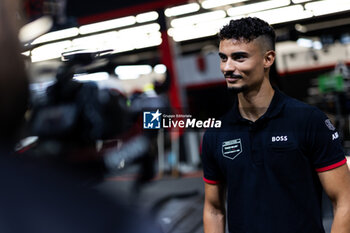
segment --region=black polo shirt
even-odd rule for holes
[[[338,133],[325,115],[316,108],[305,104],[287,96],[276,90],[270,106],[264,115],[254,122],[242,118],[239,112],[237,100],[230,112],[222,118],[222,127],[218,129],[208,129],[203,137],[202,158],[204,173],[204,181],[210,184],[225,183],[227,187],[228,222],[229,232],[235,233],[323,233],[321,210],[321,186],[317,173],[338,167],[346,163],[345,155],[340,142]]]

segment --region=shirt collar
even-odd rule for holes
[[[257,121],[259,121],[265,119],[270,119],[278,115],[282,110],[285,104],[285,95],[282,93],[276,88],[274,88],[275,92],[271,102],[267,110],[264,114],[264,115],[260,117]],[[234,102],[234,104],[231,110],[228,115],[229,119],[228,119],[230,123],[244,122],[248,122],[249,120],[243,118],[240,113],[238,109],[238,98],[236,98]]]

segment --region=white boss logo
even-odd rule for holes
[[[272,138],[272,142],[287,141],[288,141],[288,137],[286,136],[273,136]]]

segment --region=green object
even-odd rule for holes
[[[335,74],[331,75],[329,74],[325,74],[318,77],[318,86],[321,93],[338,92],[342,92],[345,90],[344,85],[344,80],[343,75],[339,74]]]

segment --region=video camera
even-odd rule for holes
[[[31,124],[32,133],[40,138],[57,140],[79,144],[88,144],[96,141],[110,138],[126,130],[126,119],[128,119],[128,113],[126,97],[119,92],[109,89],[100,89],[95,82],[80,82],[73,79],[74,75],[78,72],[85,70],[84,67],[99,59],[103,59],[102,54],[106,54],[108,51],[91,52],[87,51],[75,51],[63,55],[64,64],[58,70],[55,83],[47,88],[45,100],[38,104],[33,103],[33,112],[31,120]]]
[[[33,102],[31,118],[29,122],[30,134],[38,137],[36,148],[36,157],[54,157],[59,160],[74,160],[75,164],[83,164],[80,162],[89,160],[89,164],[97,165],[99,169],[103,166],[103,171],[116,170],[128,163],[132,163],[149,154],[150,146],[158,132],[142,130],[142,122],[138,121],[142,116],[142,111],[146,108],[166,108],[168,104],[164,97],[156,96],[151,97],[141,93],[134,95],[132,101],[120,92],[110,88],[99,88],[96,82],[82,82],[74,79],[74,74],[87,72],[90,67],[109,56],[109,50],[103,51],[78,51],[62,54],[64,64],[58,69],[54,84],[48,87],[43,99],[37,103]],[[96,150],[96,142],[116,138],[129,133],[133,128],[140,128],[137,133],[128,138],[123,144],[100,151]]]

